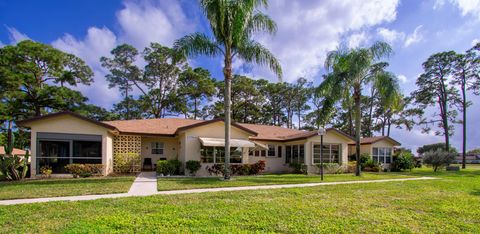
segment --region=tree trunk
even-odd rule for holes
[[[360,143],[361,123],[361,89],[358,84],[355,88],[355,92],[354,96],[355,102],[355,130],[356,150],[356,169],[355,173],[356,177],[361,175],[360,169],[361,171],[360,162]]]
[[[443,104],[443,108],[444,112],[443,117],[443,121],[445,137],[446,149],[447,152],[450,152],[449,135],[448,117],[448,111],[447,107],[446,98]]]
[[[462,101],[463,109],[463,124],[462,122],[463,127],[463,131],[462,148],[463,153],[462,154],[462,168],[465,169],[466,167],[466,133],[467,129],[466,128],[467,110],[467,106],[466,93],[465,86],[466,85],[462,84],[462,95],[463,103]]]
[[[194,101],[194,115],[193,119],[196,120],[197,118],[197,110],[198,112],[197,107],[198,109],[197,104],[197,99],[195,96]]]
[[[129,103],[130,103],[128,96],[128,82],[127,84],[127,89],[125,91],[126,108],[126,119],[129,120],[130,118],[130,107]]]
[[[301,111],[299,107],[298,112],[298,129],[301,129]]]
[[[225,60],[224,75],[225,88],[224,95],[224,104],[225,110],[224,108],[225,142],[225,153],[224,174],[224,180],[230,180],[231,175],[230,174],[230,146],[231,124],[231,93],[232,71],[232,59],[229,50],[226,50]]]

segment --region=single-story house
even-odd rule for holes
[[[375,137],[369,137],[361,138],[360,143],[360,150],[361,154],[367,153],[372,156],[373,160],[381,164],[387,165],[392,162],[392,156],[394,152],[395,147],[397,147],[401,145],[399,142],[388,136],[377,136]],[[349,143],[349,155],[355,155],[355,142],[353,141]]]
[[[107,121],[102,122],[93,120],[71,112],[60,112],[17,122],[17,125],[31,128],[31,147],[32,175],[36,175],[41,167],[47,165],[51,166],[54,173],[65,173],[64,166],[71,163],[103,163],[105,175],[114,172],[114,155],[124,153],[135,153],[140,155],[142,162],[150,161],[154,163],[159,160],[177,159],[184,163],[189,160],[197,160],[203,163],[198,175],[207,175],[206,166],[224,162],[224,123],[223,119],[205,120],[198,120],[175,118]],[[289,163],[305,163],[310,173],[318,170],[316,164],[320,163],[320,137],[316,131],[305,131],[274,126],[238,123],[233,123],[231,133],[231,163],[245,164],[253,163],[263,159],[266,163],[266,172],[280,173],[290,171]],[[348,152],[349,144],[353,139],[346,134],[330,127],[324,136],[323,162],[344,164],[348,163]]]
[[[24,156],[25,156],[26,152],[25,150],[17,149],[18,148],[13,148],[12,153],[13,155]],[[0,146],[0,155],[4,155],[5,153],[5,151],[4,146]]]

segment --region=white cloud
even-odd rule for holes
[[[9,38],[12,44],[15,44],[19,42],[24,40],[28,40],[30,39],[26,34],[22,33],[15,28],[14,27],[10,27],[6,26],[7,29],[9,33]]]
[[[96,103],[101,106],[108,108],[114,103],[121,99],[121,95],[115,88],[109,89],[105,76],[109,72],[102,67],[99,60],[103,56],[109,56],[112,49],[116,46],[122,43],[126,43],[134,45],[140,51],[151,42],[158,42],[167,46],[172,46],[174,40],[189,32],[194,30],[193,24],[188,21],[178,2],[173,0],[153,2],[148,0],[142,1],[125,1],[122,9],[117,12],[117,20],[120,26],[118,34],[105,27],[102,28],[94,27],[89,28],[85,37],[81,39],[76,38],[69,34],[67,34],[51,43],[53,46],[62,50],[76,55],[81,58],[91,67],[95,74],[93,84],[89,86],[80,86],[76,88]]]
[[[393,30],[381,27],[383,28],[377,28],[377,34],[386,42],[390,44],[392,44],[398,41],[403,41],[405,38],[405,33],[396,31],[397,30]]]
[[[423,25],[418,25],[420,26],[417,26],[412,34],[407,35],[405,40],[404,45],[405,47],[409,47],[411,45],[419,42],[423,40],[423,36],[420,30],[422,29]]]
[[[391,1],[376,0],[372,1],[336,1],[332,0],[322,1],[313,1],[309,0],[297,1],[277,0],[279,1],[271,1],[267,12],[276,22],[279,30],[275,36],[259,36],[259,41],[269,48],[280,61],[284,72],[284,81],[293,81],[299,77],[305,77],[310,80],[317,75],[322,68],[326,53],[337,48],[340,41],[345,34],[356,33],[372,26],[395,20],[396,16],[396,11],[399,1],[395,0]],[[266,69],[260,68],[254,68],[253,73],[257,76],[269,78],[275,81],[274,75]]]
[[[480,39],[474,39],[473,41],[472,39],[471,46],[475,46],[476,44],[480,43]]]
[[[408,78],[404,75],[401,74],[397,76],[400,81],[400,82],[404,84],[408,82]]]
[[[350,36],[347,41],[347,46],[350,48],[356,48],[362,46],[368,41],[369,37],[363,30],[362,32],[353,34],[351,35]]]
[[[158,42],[164,45],[171,46],[175,40],[181,36],[194,31],[195,27],[187,18],[178,2],[171,0],[163,0],[156,3],[151,1],[131,2],[124,2],[124,8],[117,13],[117,19],[122,29],[121,40],[126,41],[140,48],[147,46],[152,42]]]
[[[434,9],[438,9],[443,6],[447,2],[456,7],[461,11],[462,16],[466,16],[469,15],[477,19],[478,20],[480,20],[480,0],[436,0],[434,4]]]
[[[81,58],[91,67],[94,72],[94,82],[92,85],[88,86],[81,85],[75,88],[91,99],[95,101],[95,103],[101,106],[108,107],[114,102],[120,100],[120,95],[116,90],[108,88],[108,84],[105,78],[107,71],[100,65],[100,57],[109,55],[110,51],[117,45],[117,37],[107,27],[101,28],[92,27],[88,29],[87,34],[84,39],[75,39],[71,34],[67,34],[51,43],[53,46],[61,50],[75,55]]]

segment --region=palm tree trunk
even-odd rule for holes
[[[359,86],[359,84],[355,89],[354,100],[355,98],[355,130],[356,150],[356,169],[355,173],[356,177],[361,175],[360,169],[361,171],[360,162],[360,142],[361,122],[361,90]]]
[[[224,180],[230,180],[231,175],[230,174],[230,146],[231,124],[231,88],[232,70],[231,65],[232,67],[232,60],[229,49],[227,50],[225,56],[224,79],[225,84],[224,103],[224,114],[225,136],[225,152],[224,175]]]

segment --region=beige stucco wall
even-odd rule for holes
[[[340,164],[348,164],[348,143],[352,140],[338,133],[333,131],[328,131],[325,136],[324,134],[323,141],[324,144],[340,144],[341,151],[340,160]],[[307,166],[309,173],[317,173],[318,167],[313,164],[313,148],[314,144],[321,144],[321,136],[313,136],[315,137],[308,138],[306,143],[306,159],[305,163]]]
[[[179,142],[178,138],[170,137],[158,137],[142,136],[142,147],[141,152],[142,162],[143,164],[143,158],[148,158],[146,157],[152,158],[152,162],[155,164],[158,159],[162,158],[166,158],[167,160],[178,159],[180,160],[179,153]],[[162,155],[155,154],[151,154],[151,143],[153,142],[163,142],[164,144],[164,154]]]
[[[368,153],[370,156],[372,153],[372,149],[371,144],[365,144],[360,146],[360,152],[361,154]],[[349,145],[349,150],[348,155],[352,155],[355,154],[355,145]]]
[[[113,143],[113,135],[105,128],[95,124],[67,115],[63,115],[33,122],[28,125],[31,129],[31,153],[32,151],[31,160],[31,173],[32,177],[36,175],[37,133],[41,132],[46,133],[56,133],[77,134],[100,135],[102,136],[102,164],[104,164],[104,173],[105,175],[113,171],[113,158],[112,154],[113,148],[112,141]]]
[[[265,172],[270,173],[283,173],[291,171],[291,170],[288,164],[285,164],[285,143],[281,142],[265,141],[255,141],[261,144],[268,145],[275,145],[275,148],[277,152],[278,150],[278,146],[282,146],[282,157],[254,156],[248,156],[248,154],[247,153],[248,163],[251,163],[249,164],[255,163],[261,160],[265,161]],[[278,155],[278,151],[276,154]]]
[[[180,158],[182,158],[185,166],[185,162],[191,160],[195,160],[200,161],[201,157],[200,152],[201,144],[198,137],[224,138],[224,122],[215,122],[210,124],[189,129],[182,132],[180,136],[182,152],[184,149],[184,155]],[[248,138],[251,134],[232,126],[231,129],[231,139],[241,139],[248,140]],[[197,173],[197,175],[202,176],[208,175],[206,167],[214,164],[208,163],[202,163],[202,167]],[[243,160],[245,161],[248,156],[248,150],[243,149]]]

